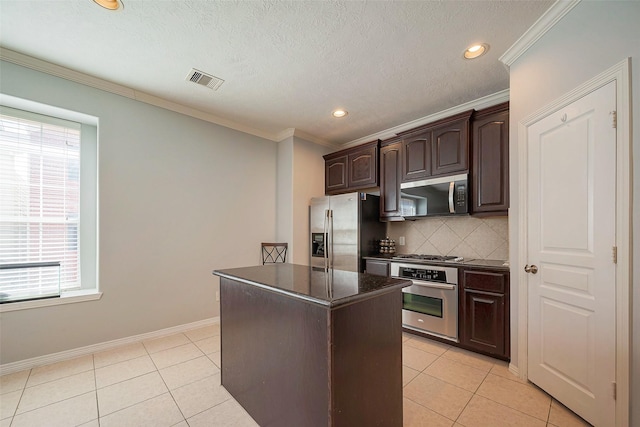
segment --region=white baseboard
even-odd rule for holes
[[[508,367],[509,371],[517,377],[520,377],[519,371],[518,367],[510,363]]]
[[[19,361],[0,365],[0,375],[5,375],[20,371],[67,360],[86,355],[101,352],[125,345],[170,335],[202,327],[220,323],[220,316],[151,332],[87,346]]]

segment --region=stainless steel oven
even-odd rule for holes
[[[457,268],[422,264],[390,262],[390,276],[412,279],[413,284],[403,289],[403,303],[402,318],[404,327],[458,342],[458,327],[457,323],[458,313],[458,275]]]

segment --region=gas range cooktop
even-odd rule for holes
[[[430,261],[453,262],[460,262],[465,259],[461,257],[451,256],[432,255],[414,254],[398,254],[393,257],[393,259],[404,260],[413,260]]]

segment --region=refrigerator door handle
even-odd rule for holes
[[[327,270],[328,264],[328,259],[329,243],[328,238],[329,232],[328,228],[329,220],[329,209],[325,210],[323,229],[324,250],[323,254],[324,266],[325,271]]]
[[[329,268],[333,270],[334,264],[334,253],[333,249],[334,241],[333,231],[334,227],[333,220],[333,210],[329,210],[330,238],[330,257]]]

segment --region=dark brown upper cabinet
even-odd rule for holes
[[[509,103],[507,102],[486,109],[477,111],[474,117],[472,125],[472,160],[471,189],[472,193],[471,202],[471,214],[499,214],[506,215],[509,207]]]
[[[349,188],[354,188],[373,187],[378,185],[378,180],[377,176],[378,168],[378,146],[377,142],[370,146],[359,150],[353,153],[348,155],[348,184]]]
[[[344,193],[359,189],[375,187],[378,186],[378,159],[379,141],[374,141],[359,146],[325,155],[325,194],[337,194]]]
[[[325,194],[334,194],[346,190],[348,187],[347,175],[348,155],[341,155],[337,157],[328,159],[325,155]]]
[[[457,116],[450,122],[440,125],[432,130],[432,175],[437,176],[468,172],[469,170],[469,149],[470,123],[471,111],[469,111]]]
[[[402,162],[402,182],[419,180],[435,176],[451,175],[469,172],[469,156],[470,120],[473,109],[408,131],[397,133],[403,139]]]
[[[402,151],[402,141],[396,139],[383,142],[380,149],[380,217],[387,220],[400,216],[400,188],[402,165],[401,167]]]
[[[431,132],[426,132],[421,134],[404,139],[402,143],[402,182],[424,179],[431,175]]]

